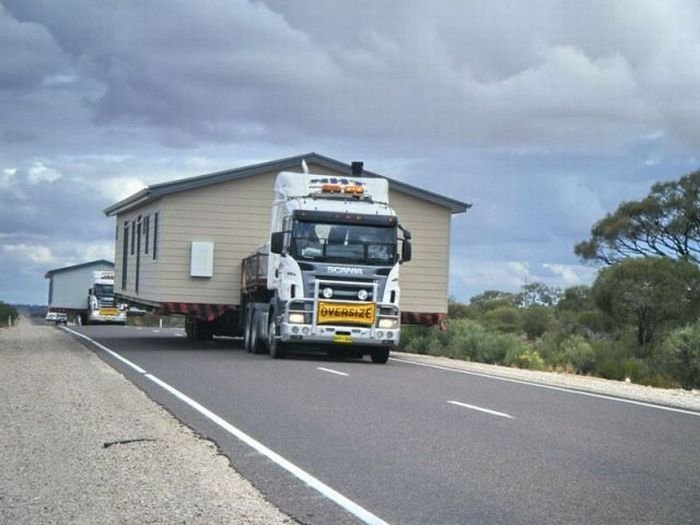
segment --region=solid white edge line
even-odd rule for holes
[[[654,404],[650,403],[589,392],[585,392],[578,390],[515,379],[502,377],[488,374],[457,369],[444,366],[421,363],[400,358],[389,358],[394,361],[446,371],[472,375],[491,379],[521,384],[541,388],[586,396],[652,408],[700,417],[700,412]]]
[[[504,413],[472,405],[456,401],[447,401],[447,403],[458,406],[474,410],[501,417],[509,418],[510,419],[515,419],[511,415]]]
[[[387,525],[389,524],[333,489],[310,474],[270,449],[244,432],[235,427],[219,416],[206,408],[183,393],[151,374],[145,374],[146,377],[234,436],[238,439],[266,457],[321,494],[360,519],[365,523],[372,525]]]
[[[181,392],[120,355],[89,337],[66,327],[61,328],[88,341],[126,364],[181,400],[244,443],[266,457],[321,494],[369,525],[389,525],[388,523],[341,494],[259,442]]]
[[[108,353],[115,358],[121,361],[136,371],[141,374],[145,374],[146,371],[134,363],[125,358],[113,351],[91,338],[85,335],[73,330],[66,327],[60,327],[63,329],[88,341],[102,350]]]
[[[317,371],[318,370],[342,376],[349,376],[349,374],[331,369],[323,367],[317,367]]]

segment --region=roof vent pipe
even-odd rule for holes
[[[352,171],[352,175],[356,177],[358,177],[362,176],[363,170],[363,162],[359,161],[354,161],[351,163]]]

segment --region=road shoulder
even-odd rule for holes
[[[167,523],[288,524],[296,522],[278,510],[232,468],[227,458],[219,454],[214,444],[197,436],[92,352],[55,327],[31,325],[24,319],[15,328],[0,331],[0,396],[5,402],[0,405],[0,501],[0,523]]]
[[[587,376],[561,373],[536,371],[463,361],[443,357],[397,352],[392,352],[391,357],[427,365],[449,368],[477,374],[482,374],[564,388],[629,399],[637,401],[690,410],[700,411],[700,390],[664,389]]]

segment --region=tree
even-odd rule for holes
[[[650,256],[689,260],[700,264],[700,170],[682,177],[677,181],[654,184],[649,195],[640,201],[623,202],[614,213],[608,215],[592,227],[590,239],[579,243],[575,246],[575,253],[584,260],[601,262],[608,265],[631,257]]]
[[[660,257],[628,259],[601,270],[593,286],[593,295],[599,308],[617,323],[624,325],[630,325],[635,328],[640,355],[645,352],[645,347],[656,339],[661,329],[668,326],[680,326],[696,318],[699,311],[700,301],[700,270],[696,265],[686,261],[677,261]]]
[[[478,311],[483,312],[504,306],[512,306],[516,304],[516,294],[493,290],[488,290],[475,296],[471,297],[469,305]]]
[[[521,287],[521,292],[516,295],[515,300],[517,306],[524,307],[529,307],[535,305],[545,306],[550,307],[556,305],[562,295],[561,289],[554,287],[550,287],[543,283],[539,282],[527,283]]]

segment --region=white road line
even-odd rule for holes
[[[178,333],[173,334],[177,337],[185,337],[185,334],[179,333]]]
[[[153,329],[153,333],[160,333],[160,330],[158,329]]]
[[[388,525],[388,523],[330,487],[299,467],[284,458],[247,434],[232,425],[217,415],[176,389],[110,349],[87,336],[65,327],[61,327],[65,330],[89,341],[93,344],[129,366],[149,379],[197,411],[241,441],[269,459],[307,485],[355,516],[368,525]]]
[[[146,371],[134,363],[125,358],[89,337],[66,327],[62,327],[62,329],[78,336],[90,342],[99,348],[103,350],[111,355],[115,358],[121,361],[133,369],[137,372],[144,375]]]
[[[349,376],[349,374],[342,372],[326,368],[322,367],[317,367],[318,370],[342,376]]]
[[[232,435],[275,463],[309,486],[357,517],[365,523],[373,525],[388,525],[386,522],[333,489],[302,469],[270,449],[250,436],[232,425],[183,393],[151,374],[146,374],[145,376],[228,432]]]
[[[399,358],[390,358],[391,360],[404,363],[446,371],[482,377],[496,380],[521,384],[529,386],[547,389],[591,397],[604,399],[618,402],[630,404],[672,412],[680,413],[700,417],[700,412],[671,407],[606,395],[560,387],[522,380],[502,377],[483,373],[467,371],[443,366],[417,362]]]
[[[470,409],[505,418],[514,419],[511,415],[504,413],[484,408],[464,403],[456,401],[447,401],[447,403],[458,406]]]

